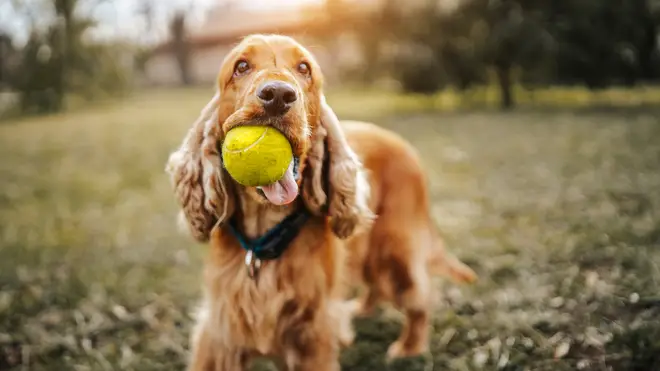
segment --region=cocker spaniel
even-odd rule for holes
[[[275,357],[285,369],[307,371],[339,371],[338,350],[352,341],[351,317],[358,312],[367,313],[380,301],[389,301],[405,312],[407,320],[399,339],[390,347],[389,357],[418,355],[428,349],[430,276],[441,272],[459,281],[472,282],[476,277],[472,270],[445,252],[429,215],[429,201],[424,170],[413,148],[398,136],[369,123],[339,122],[323,95],[323,75],[312,54],[291,38],[278,35],[253,35],[245,38],[226,57],[219,72],[217,93],[205,107],[177,151],[171,154],[167,166],[181,210],[181,219],[196,240],[211,243],[204,273],[204,300],[191,341],[190,371],[228,371],[245,370],[254,356]],[[223,166],[219,149],[227,131],[239,125],[267,125],[282,132],[290,142],[295,157],[282,179],[266,187],[245,187],[232,180]],[[349,302],[347,288],[358,282],[366,284],[366,295]]]

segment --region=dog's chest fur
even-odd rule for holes
[[[206,277],[214,282],[207,288],[216,292],[206,294],[205,310],[211,329],[215,329],[218,341],[227,342],[226,346],[231,347],[237,346],[247,349],[254,349],[264,355],[273,353],[277,340],[278,321],[280,320],[282,309],[286,302],[293,299],[294,295],[278,288],[273,264],[266,264],[259,275],[258,281],[253,280],[247,276],[245,267],[239,260],[236,264],[227,265],[223,268],[210,266]]]
[[[328,251],[333,251],[334,247],[321,245],[315,236],[319,236],[319,229],[324,225],[318,221],[310,220],[284,254],[276,260],[264,262],[256,280],[249,277],[244,263],[245,251],[240,248],[231,234],[218,231],[212,241],[212,258],[205,270],[205,302],[198,322],[204,323],[220,346],[231,348],[251,349],[262,355],[278,354],[285,342],[297,337],[304,328],[314,327],[318,321],[327,321],[330,316],[328,296],[334,285],[325,263],[332,267],[338,262],[326,256]],[[313,238],[317,243],[311,243]]]

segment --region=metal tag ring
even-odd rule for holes
[[[254,255],[253,251],[249,250],[246,255],[245,260],[245,264],[247,268],[248,275],[251,279],[255,279],[257,276],[261,267],[261,260],[254,256]]]

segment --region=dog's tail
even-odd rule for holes
[[[462,262],[456,257],[450,253],[445,249],[443,240],[433,224],[431,223],[431,239],[430,252],[428,262],[429,271],[433,274],[448,277],[458,283],[471,283],[477,280],[477,274],[468,266]]]

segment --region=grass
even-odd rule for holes
[[[439,113],[442,106],[428,103],[440,98],[399,97],[383,94],[334,94],[329,99],[342,117],[371,119],[404,135],[417,146],[427,165],[433,200],[433,214],[448,241],[449,248],[478,271],[481,281],[467,288],[440,281],[430,356],[386,365],[382,356],[400,328],[399,316],[387,310],[376,318],[357,321],[358,342],[342,354],[343,370],[467,370],[660,370],[660,297],[657,292],[660,274],[660,114],[651,108],[616,111],[524,110],[507,114],[488,112]],[[200,289],[200,266],[206,250],[175,231],[175,204],[163,168],[168,154],[180,141],[186,129],[210,95],[207,90],[148,92],[125,102],[82,109],[73,113],[5,122],[0,127],[0,370],[169,370],[185,368],[191,317]]]
[[[449,112],[498,108],[500,104],[500,97],[499,88],[494,85],[476,87],[463,93],[451,88],[446,89],[430,95],[413,94],[403,95],[395,95],[387,90],[365,89],[357,88],[335,92],[333,96],[337,106],[344,108],[348,113],[364,111],[379,112],[380,114],[391,113]],[[594,92],[582,87],[554,87],[529,90],[516,84],[513,88],[514,99],[518,108],[529,109],[582,109],[615,107],[622,108],[636,108],[656,105],[660,104],[660,87],[654,86],[641,87],[634,89],[618,88],[616,87]],[[355,96],[361,97],[356,101]]]

